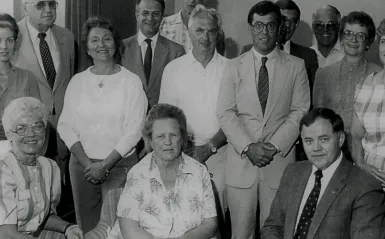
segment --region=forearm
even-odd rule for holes
[[[103,160],[104,169],[110,171],[122,158],[122,156],[115,150],[114,149],[104,161]]]
[[[17,230],[16,225],[1,225],[0,228],[0,238],[13,239],[29,239],[34,238],[34,237],[26,235],[22,233]]]
[[[66,227],[69,223],[61,219],[59,216],[51,214],[47,220],[47,221],[44,227],[44,230],[53,231],[61,233],[64,233],[64,231]]]
[[[218,226],[217,217],[212,217],[214,218],[207,218],[197,227],[189,231],[180,237],[178,238],[181,239],[208,239],[214,237]]]
[[[76,158],[85,168],[91,164],[92,164],[92,162],[88,157],[85,152],[80,141],[77,142],[71,146],[70,150],[71,152]]]
[[[227,144],[227,140],[226,136],[222,130],[223,129],[219,129],[218,131],[210,141],[212,145],[213,144],[217,149],[219,149],[225,145]]]

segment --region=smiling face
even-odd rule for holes
[[[265,26],[261,32],[256,32],[253,30],[253,26],[249,26],[249,30],[251,33],[253,41],[254,49],[263,55],[267,55],[268,54],[275,49],[277,37],[278,35],[278,29],[274,32],[269,32]],[[272,22],[273,22],[277,25],[278,25],[276,13],[271,13],[264,16],[261,16],[255,13],[254,13],[253,17],[252,24],[253,25],[258,22],[265,24]]]
[[[163,17],[163,13],[162,12],[163,10],[161,5],[159,2],[152,0],[143,0],[137,5],[136,12],[136,18],[139,25],[139,28],[142,33],[148,38],[150,38],[154,36],[154,35],[158,33],[161,21]]]
[[[175,159],[180,156],[182,147],[182,139],[180,129],[178,122],[174,119],[160,119],[162,120],[157,120],[153,122],[151,139],[150,144],[153,150],[156,157],[162,160],[167,161],[171,161]]]
[[[16,40],[15,42],[14,32],[9,28],[0,28],[0,62],[9,62],[13,54],[14,54],[15,46]]]
[[[27,2],[26,1],[24,8],[26,17],[27,16],[28,16],[28,20],[32,26],[36,28],[39,32],[46,32],[48,28],[52,26],[56,19],[56,9],[51,9],[46,3],[45,6],[40,10],[34,5],[41,1],[42,0],[31,0]],[[55,2],[53,1],[42,1],[45,2]]]
[[[384,66],[385,64],[385,35],[384,35],[380,37],[379,42],[379,56],[381,61]]]
[[[344,132],[333,132],[333,128],[330,121],[322,118],[317,118],[312,124],[307,127],[304,125],[301,131],[301,136],[303,143],[304,150],[310,162],[318,169],[323,170],[329,167],[338,157],[341,151],[340,148],[342,147],[345,137]]]
[[[365,51],[368,46],[368,41],[367,39],[363,42],[358,42],[356,39],[357,33],[361,33],[365,34],[367,38],[368,34],[368,29],[365,27],[361,26],[358,24],[348,24],[348,22],[345,26],[344,31],[352,32],[354,35],[351,40],[346,40],[344,36],[342,36],[341,43],[343,45],[345,54],[351,56],[356,56],[358,57],[364,55]]]
[[[328,47],[333,46],[335,45],[338,39],[338,34],[339,30],[338,25],[338,20],[336,16],[329,11],[327,10],[322,10],[317,13],[314,20],[313,25],[313,29],[317,43],[320,46]],[[317,24],[322,24],[322,23],[326,25],[329,24],[329,26],[337,26],[335,27],[325,27],[321,30],[317,30],[316,25]]]
[[[113,60],[114,55],[116,50],[115,41],[113,35],[113,34],[110,30],[103,28],[96,27],[91,29],[88,35],[87,46],[87,52],[93,59],[93,61],[108,61]]]

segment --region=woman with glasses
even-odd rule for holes
[[[56,215],[56,208],[60,199],[60,172],[58,166],[54,161],[38,155],[45,142],[45,130],[47,123],[47,110],[41,101],[32,97],[21,97],[10,102],[4,111],[2,118],[3,125],[6,136],[10,144],[11,150],[1,157],[0,162],[0,238],[21,239],[40,238],[49,239],[79,239],[83,238],[82,232],[78,226],[64,221]]]
[[[2,116],[4,109],[9,103],[12,100],[24,96],[31,96],[40,99],[38,84],[35,76],[29,71],[13,66],[10,61],[15,51],[15,47],[19,32],[18,26],[14,18],[7,14],[0,14],[0,117]],[[6,138],[1,122],[0,123],[0,140],[6,140]]]
[[[352,154],[355,163],[369,173],[375,176],[382,184],[385,190],[385,106],[385,69],[369,75],[362,84],[356,86],[356,99],[354,103],[355,114],[353,114],[352,125],[352,137],[353,141]],[[377,34],[379,41],[379,56],[383,65],[385,65],[385,18],[377,29]]]
[[[351,134],[350,134],[352,118],[354,110],[353,105],[356,85],[361,84],[367,76],[382,69],[374,63],[369,61],[366,57],[366,52],[369,48],[374,40],[375,36],[375,26],[371,17],[367,14],[363,12],[358,12],[354,11],[341,19],[341,23],[339,35],[341,44],[343,47],[345,55],[343,59],[338,62],[320,69],[317,71],[315,81],[313,93],[313,106],[329,108],[333,110],[342,117],[347,135],[347,144],[343,148],[346,157],[351,158],[349,150],[351,143]]]

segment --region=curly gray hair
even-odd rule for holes
[[[193,19],[197,17],[198,14],[204,12],[208,14],[209,18],[214,20],[216,24],[216,27],[219,33],[223,32],[222,25],[222,20],[221,16],[217,11],[216,9],[212,8],[207,8],[201,4],[197,4],[199,5],[196,5],[193,11],[192,11],[188,21],[188,28],[191,28],[193,21]]]

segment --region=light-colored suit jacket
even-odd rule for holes
[[[74,36],[70,30],[54,25],[51,28],[59,53],[59,68],[56,73],[56,77],[53,90],[49,85],[47,80],[39,64],[38,59],[36,54],[41,54],[35,52],[27,26],[27,21],[24,17],[18,24],[20,30],[15,53],[12,59],[12,63],[16,66],[29,70],[37,77],[41,99],[47,108],[49,115],[48,119],[52,126],[56,129],[58,120],[63,108],[64,96],[67,86],[74,73],[75,52],[74,43]],[[57,133],[57,139],[59,154],[59,156],[66,154],[67,149]],[[54,108],[56,112],[52,112]],[[46,135],[50,135],[48,131]]]
[[[384,200],[384,195],[381,185],[376,179],[360,169],[354,166],[344,157],[336,170],[318,204],[308,232],[307,239],[339,238],[348,239],[383,239],[385,227],[384,222],[385,209]],[[296,229],[296,223],[300,205],[308,180],[312,171],[312,164],[308,161],[303,161],[289,165],[283,175],[279,189],[272,204],[269,216],[261,230],[261,235],[263,239],[292,239]]]
[[[125,49],[124,51],[122,65],[130,71],[138,75],[142,81],[144,90],[146,93],[150,107],[158,103],[160,91],[161,81],[164,69],[167,64],[171,61],[185,54],[185,50],[182,46],[167,39],[159,35],[155,48],[149,82],[147,83],[144,71],[143,60],[140,47],[137,40],[138,34],[124,40],[123,42]]]
[[[268,166],[261,168],[270,187],[274,189],[278,188],[280,179],[284,170],[289,163],[294,161],[295,157],[293,146],[299,135],[298,123],[310,107],[310,92],[308,78],[303,60],[278,50],[274,72],[275,78],[271,82],[266,110],[263,116],[257,90],[253,52],[251,50],[236,58],[228,61],[222,80],[219,94],[217,112],[222,130],[226,135],[230,144],[228,148],[226,168],[226,183],[231,186],[241,188],[248,188],[252,186],[256,179],[258,171],[246,157],[242,159],[241,154],[245,147],[251,143],[264,142],[270,142],[278,147],[281,151]]]

